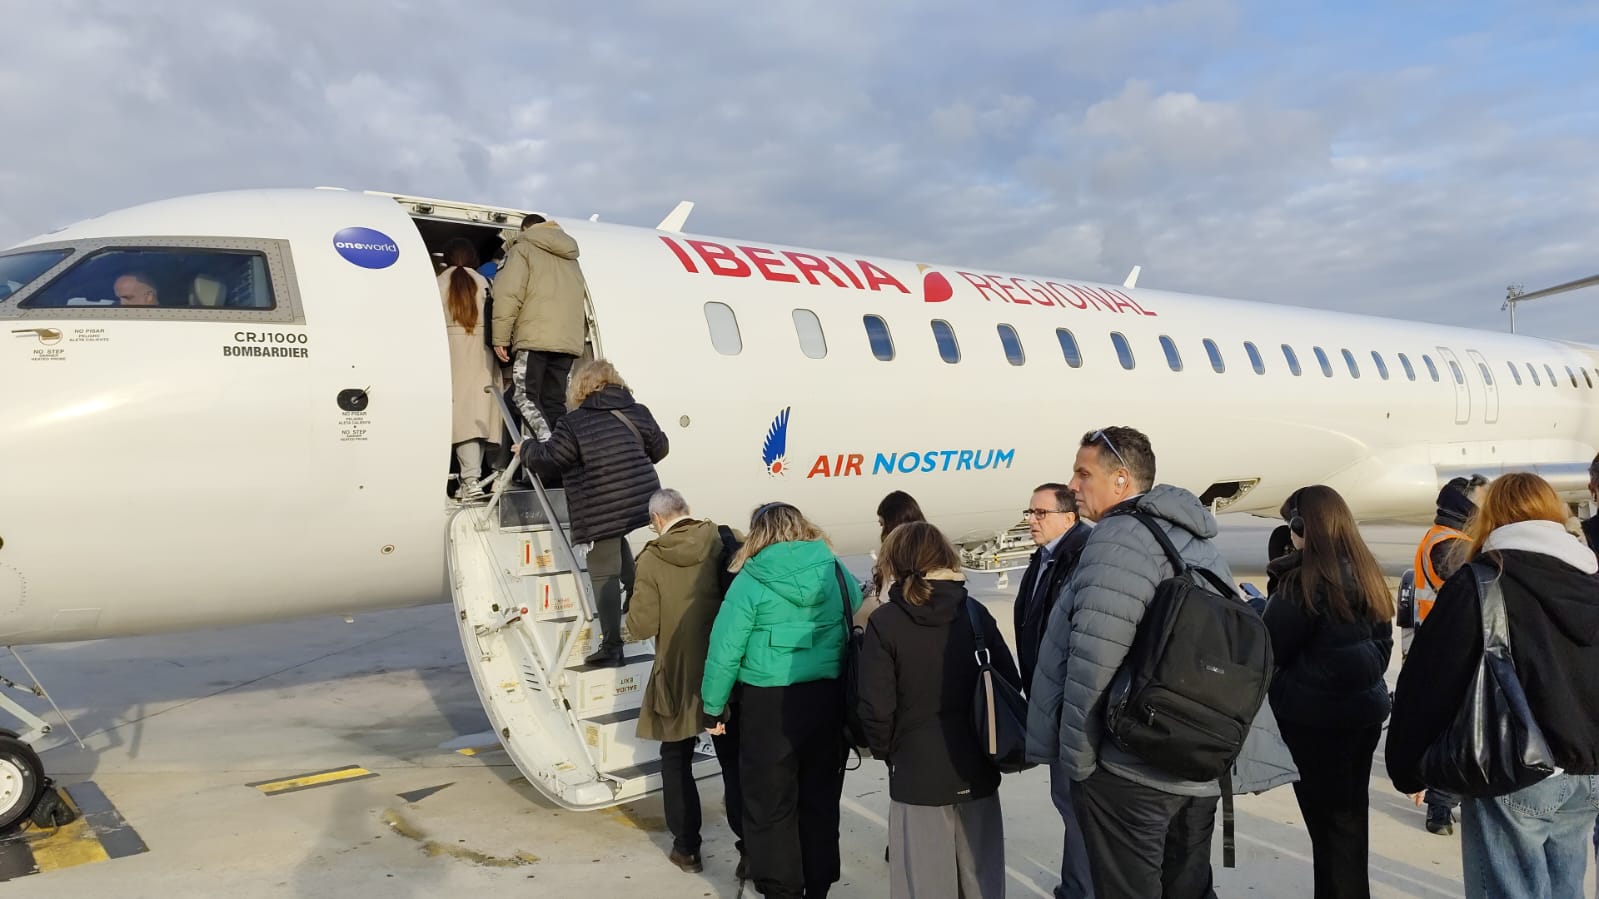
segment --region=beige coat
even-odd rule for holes
[[[638,725],[639,738],[666,742],[687,739],[701,732],[701,685],[711,632],[721,601],[718,567],[723,546],[715,524],[709,521],[686,519],[673,524],[665,533],[647,544],[636,561],[634,592],[629,600],[626,628],[632,640],[656,638],[656,660],[646,687]]]
[[[448,301],[449,284],[455,268],[451,266],[438,275],[437,280],[445,312],[451,367],[452,395],[452,444],[475,439],[495,440],[500,436],[501,420],[493,390],[498,379],[492,352],[484,343],[484,329],[490,325],[483,319],[488,281],[476,271],[466,270],[476,283],[477,325],[471,332],[450,317]]]
[[[535,350],[581,356],[584,350],[586,285],[578,261],[579,245],[554,222],[546,222],[525,229],[508,245],[506,261],[496,275],[494,284],[495,306],[493,341],[496,346],[507,346],[515,350]]]

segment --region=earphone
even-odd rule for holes
[[[1305,538],[1305,523],[1303,519],[1299,514],[1296,507],[1291,513],[1290,521],[1288,522],[1291,532],[1302,538]]]
[[[1117,487],[1125,485],[1126,481],[1125,477],[1119,475],[1116,480]]]

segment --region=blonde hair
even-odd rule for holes
[[[1466,532],[1470,540],[1469,560],[1474,560],[1481,554],[1484,543],[1492,532],[1505,525],[1527,521],[1550,521],[1565,525],[1569,515],[1565,504],[1547,481],[1535,474],[1519,472],[1502,475],[1489,484],[1480,504],[1466,524]]]
[[[831,546],[825,533],[810,521],[795,507],[786,503],[774,502],[758,507],[752,514],[749,533],[745,541],[728,566],[729,572],[738,572],[752,558],[768,547],[778,543],[812,541],[821,541]]]
[[[608,386],[617,386],[626,390],[628,386],[611,363],[601,357],[579,363],[571,374],[567,390],[567,407],[575,411],[591,395]]]
[[[931,572],[945,570],[961,570],[961,555],[936,526],[924,521],[904,523],[893,529],[882,544],[875,572],[883,584],[898,582],[903,598],[913,605],[925,605],[932,597],[932,586],[926,576]]]

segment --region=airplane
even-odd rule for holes
[[[518,225],[524,210],[387,193],[311,189],[237,191],[176,198],[106,213],[0,251],[1,375],[8,384],[0,452],[0,644],[18,646],[361,612],[454,599],[469,664],[500,741],[532,784],[568,809],[605,808],[659,788],[652,748],[630,735],[651,656],[637,643],[623,668],[585,671],[580,662],[596,636],[581,555],[565,538],[560,491],[499,488],[488,504],[450,499],[450,369],[433,258],[446,239],[466,236],[488,254]],[[1041,482],[1065,479],[1082,434],[1113,423],[1138,427],[1152,438],[1160,481],[1189,487],[1214,509],[1273,515],[1292,489],[1314,482],[1336,487],[1360,519],[1430,519],[1438,486],[1457,474],[1536,470],[1572,502],[1585,498],[1588,463],[1599,446],[1599,346],[1136,287],[1137,271],[1120,285],[685,234],[682,206],[655,229],[557,218],[579,243],[589,294],[588,355],[611,359],[671,438],[660,479],[683,492],[698,514],[738,525],[761,502],[792,501],[825,528],[841,553],[875,547],[877,499],[903,488],[953,537],[977,546],[1016,524],[1016,503]],[[49,726],[3,695],[0,705],[33,729],[0,736],[0,829],[22,820],[42,792],[43,769],[29,744]]]

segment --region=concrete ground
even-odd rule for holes
[[[63,744],[43,754],[51,773],[65,784],[91,780],[102,788],[150,848],[147,853],[20,878],[4,887],[9,897],[338,896],[428,897],[457,889],[511,887],[520,895],[707,897],[736,895],[732,841],[720,814],[720,782],[705,780],[705,873],[685,876],[664,859],[669,845],[658,797],[604,813],[573,813],[555,809],[532,792],[500,753],[468,757],[444,747],[451,739],[487,730],[447,604],[365,616],[350,624],[334,619],[25,649],[25,657],[84,736],[88,749]],[[1386,782],[1379,751],[1371,785],[1371,877],[1374,896],[1461,896],[1459,839],[1426,834],[1420,812]],[[1216,839],[1218,892],[1225,896],[1307,894],[1311,883],[1310,847],[1290,788],[1238,799],[1239,865],[1223,870]],[[1038,769],[1007,777],[1003,790],[1011,896],[1049,896],[1060,854],[1061,823],[1049,801],[1046,772]],[[843,806],[843,879],[836,896],[886,896],[886,783],[881,766],[869,760],[847,777]],[[378,777],[268,797],[248,784],[358,764]],[[1268,527],[1237,519],[1229,522],[1222,543],[1241,576],[1260,569]],[[1373,528],[1367,535],[1384,558],[1407,557],[1420,528]],[[1008,626],[1009,598],[984,598]],[[19,675],[7,658],[0,673]]]

